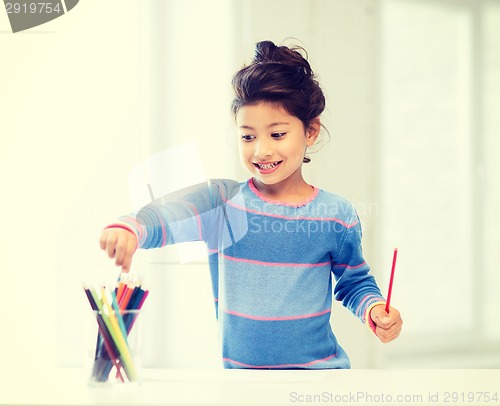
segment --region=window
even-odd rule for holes
[[[500,275],[497,265],[500,260],[500,255],[498,248],[500,221],[500,214],[498,209],[500,205],[500,165],[497,154],[500,149],[500,120],[499,115],[500,95],[500,44],[498,40],[500,36],[500,2],[486,2],[481,12],[482,25],[480,33],[482,40],[483,55],[481,57],[482,71],[481,86],[482,92],[480,102],[483,108],[481,114],[481,123],[483,144],[481,150],[482,160],[478,170],[480,177],[482,189],[482,195],[479,202],[483,205],[483,215],[481,219],[482,233],[482,249],[479,253],[483,259],[481,264],[484,271],[484,276],[482,282],[484,312],[481,319],[481,324],[487,339],[499,341],[500,337],[500,302],[498,292],[500,285]]]
[[[397,243],[400,249],[395,291],[398,303],[407,321],[401,342],[387,351],[393,356],[454,352],[475,349],[487,350],[500,340],[500,330],[494,320],[499,320],[500,302],[498,297],[499,277],[495,267],[499,249],[495,249],[500,221],[497,209],[500,198],[498,168],[493,153],[499,150],[498,139],[499,121],[498,116],[499,96],[500,66],[498,38],[500,34],[500,3],[491,1],[432,1],[384,0],[381,4],[380,42],[381,50],[380,84],[381,112],[381,202],[382,252],[388,252]]]

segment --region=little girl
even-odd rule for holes
[[[145,206],[135,215],[125,216],[103,230],[99,244],[123,271],[128,272],[137,247],[147,249],[188,241],[205,241],[207,248],[217,317],[220,327],[224,368],[300,369],[350,368],[349,358],[337,341],[330,324],[332,295],[364,323],[385,343],[398,337],[402,324],[400,313],[392,307],[389,314],[384,309],[385,301],[362,255],[360,221],[352,205],[341,197],[309,185],[302,176],[302,164],[310,161],[305,152],[317,142],[321,127],[320,116],[325,106],[325,98],[309,64],[302,54],[303,49],[278,46],[268,40],[257,44],[253,62],[236,73],[233,79],[235,97],[232,106],[237,128],[241,162],[252,176],[246,181],[215,180],[180,191]]]

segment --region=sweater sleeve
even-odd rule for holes
[[[378,304],[385,303],[385,300],[381,293],[373,276],[370,272],[370,268],[363,256],[361,243],[362,235],[362,231],[359,218],[354,211],[353,220],[344,232],[337,254],[334,258],[332,271],[334,275],[336,282],[334,289],[335,299],[339,301],[375,333],[375,327],[370,317],[370,312],[373,307]]]
[[[239,184],[233,181],[225,180],[217,180],[192,186],[167,195],[148,204],[137,212],[120,217],[118,221],[108,226],[125,228],[131,231],[136,235],[138,242],[138,247],[145,249],[157,248],[182,242],[199,241],[207,241],[217,233],[219,221],[224,211],[224,202],[237,192]]]

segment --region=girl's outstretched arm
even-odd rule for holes
[[[117,222],[107,226],[102,232],[100,238],[100,245],[110,258],[114,258],[117,266],[121,266],[123,272],[129,272],[133,255],[138,248],[149,249],[182,242],[195,241],[207,241],[218,232],[217,222],[224,214],[223,205],[225,200],[233,198],[239,192],[239,183],[231,180],[213,180],[176,191],[157,199],[136,212],[120,217]]]

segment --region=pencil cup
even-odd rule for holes
[[[141,323],[140,310],[122,310],[118,313],[98,311],[93,312],[94,323],[94,332],[89,354],[91,356],[89,384],[93,385],[135,382],[140,382],[141,372],[140,366],[141,350]]]

